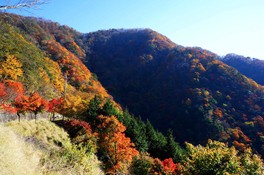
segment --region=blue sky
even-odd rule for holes
[[[25,11],[15,11],[18,13],[30,16],[42,17],[72,27],[81,32],[85,33],[99,30],[115,28],[150,28],[166,36],[176,43],[185,46],[198,46],[212,51],[220,55],[224,55],[228,53],[236,53],[241,55],[264,59],[264,0],[76,0],[72,1],[60,0],[49,0],[50,2],[37,10],[30,10],[30,13]],[[4,2],[0,0],[0,3]]]

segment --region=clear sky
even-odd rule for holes
[[[73,0],[50,0],[48,4],[41,6],[41,9],[33,10],[29,13],[24,11],[15,11],[23,15],[41,17],[70,26],[81,32],[86,33],[99,30],[115,28],[150,28],[166,36],[176,43],[185,46],[198,46],[216,53],[220,55],[224,55],[228,53],[234,53],[255,58],[264,59],[264,0]]]

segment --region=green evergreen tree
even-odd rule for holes
[[[101,97],[97,95],[95,95],[93,99],[91,99],[88,105],[87,110],[85,114],[85,121],[86,121],[91,124],[92,128],[96,127],[97,126],[96,117],[101,114],[100,113],[102,108],[101,106],[103,101]]]
[[[167,156],[172,158],[174,162],[179,162],[181,161],[184,154],[184,151],[176,141],[175,143],[175,139],[174,139],[172,130],[168,130],[167,135],[167,144],[166,148],[167,154],[170,154]]]
[[[101,110],[101,114],[105,116],[110,116],[115,115],[113,116],[118,116],[118,111],[115,107],[112,101],[108,98],[106,101],[106,102],[103,106]]]
[[[151,155],[151,156],[160,158],[161,159],[167,158],[166,157],[166,150],[167,140],[165,136],[161,133],[155,130],[154,128],[149,121],[150,120],[147,120],[146,125],[146,135],[148,140],[149,148],[149,152]]]
[[[131,138],[132,142],[136,145],[137,150],[138,150],[141,152],[147,152],[148,150],[148,144],[146,135],[145,124],[139,117],[139,119],[134,117],[133,115],[129,114],[128,110],[126,109],[123,113],[119,120],[126,126],[126,135]]]

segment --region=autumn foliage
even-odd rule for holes
[[[173,173],[177,170],[177,166],[176,165],[173,161],[172,158],[169,158],[164,160],[163,159],[162,164],[164,168],[164,171],[168,174],[172,174]]]
[[[57,124],[63,127],[69,134],[76,150],[85,150],[83,154],[96,153],[102,164],[107,174],[159,174],[163,175],[188,174],[246,174],[258,172],[263,175],[262,160],[251,152],[251,148],[260,154],[264,155],[263,137],[264,121],[263,117],[264,95],[264,88],[219,60],[217,55],[200,48],[188,48],[177,45],[164,36],[149,29],[137,30],[116,30],[100,31],[84,35],[68,27],[40,19],[29,18],[0,12],[0,112],[16,113],[19,119],[22,115],[29,113],[36,118],[40,112],[49,112],[54,119],[56,113],[63,115],[63,120],[52,120]],[[98,80],[99,79],[118,102],[130,109],[138,118],[120,108]],[[225,143],[210,140],[206,146],[193,146],[193,144],[205,144],[209,138],[222,141]],[[192,143],[187,145],[185,149],[180,146],[187,140]],[[170,131],[164,134],[170,127],[174,132]],[[161,130],[155,129],[152,124]]]
[[[60,107],[61,104],[63,99],[61,98],[57,98],[59,99],[51,99],[48,103],[48,112],[51,112],[52,114],[53,120],[55,116],[55,113],[59,113]]]
[[[0,60],[0,78],[4,79],[8,79],[17,80],[18,77],[23,75],[22,65],[20,61],[13,55],[7,55],[5,58],[5,60],[1,62]]]
[[[13,104],[13,102],[18,101],[22,99],[24,93],[24,89],[22,84],[19,82],[18,82],[11,80],[6,80],[2,82],[4,83],[0,83],[0,108],[1,110],[1,106],[6,111],[11,113],[15,113],[17,110]]]
[[[34,113],[36,119],[38,113],[42,112],[43,111],[47,111],[48,109],[48,102],[41,96],[37,93],[34,93],[29,96],[23,95],[20,99],[15,101],[14,104],[15,108],[16,107],[19,118],[20,120],[20,114],[25,114],[26,112],[30,112]]]
[[[6,102],[7,103],[15,100],[19,100],[21,98],[25,91],[23,86],[22,83],[16,81],[10,80],[4,80],[3,83],[0,83],[1,85],[2,102]]]
[[[87,122],[75,119],[71,119],[65,123],[67,123],[67,124],[73,127],[80,127],[84,128],[87,133],[92,133],[91,127]]]
[[[38,113],[42,111],[46,111],[48,108],[48,104],[46,100],[41,96],[37,93],[34,93],[29,96],[28,101],[29,105],[28,106],[28,110],[34,113],[36,117],[37,113]]]
[[[41,96],[37,93],[33,93],[29,96],[25,95],[25,91],[23,85],[19,82],[18,82],[11,80],[6,80],[2,82],[4,83],[0,83],[0,107],[2,107],[6,112],[13,113],[17,113],[20,120],[20,114],[24,114],[27,112],[31,112],[35,114],[35,118],[39,112],[48,110],[48,102]]]
[[[124,132],[126,128],[123,124],[118,121],[116,117],[112,116],[110,117],[106,117],[101,115],[97,118],[102,122],[98,127],[100,132],[99,133],[99,139],[100,137],[99,144],[101,149],[102,155],[103,153],[108,160],[105,163],[106,170],[110,172],[115,172],[122,171],[127,168],[131,161],[134,156],[138,155],[138,151],[134,148],[134,145],[129,138],[125,136]]]

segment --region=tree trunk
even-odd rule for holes
[[[17,113],[19,124],[20,122],[20,115],[21,114]]]
[[[35,114],[35,122],[36,124],[37,113],[33,113]]]

